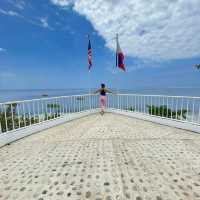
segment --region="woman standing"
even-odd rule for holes
[[[101,112],[99,112],[103,115],[105,111],[106,103],[106,93],[114,93],[105,87],[105,86],[106,85],[102,83],[101,86],[101,88],[96,91],[95,94],[98,93],[100,94],[99,100]]]

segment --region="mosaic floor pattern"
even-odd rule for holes
[[[135,200],[200,200],[200,135],[190,132],[153,123],[113,114],[105,114],[103,117],[97,114],[72,121],[67,123],[41,132],[25,138],[0,149],[0,200],[73,200],[122,200],[126,199]]]

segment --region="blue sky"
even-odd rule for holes
[[[0,89],[44,89],[49,88],[53,89],[62,88],[88,88],[90,83],[92,87],[97,87],[101,82],[105,82],[110,88],[136,88],[145,87],[149,88],[184,87],[200,87],[200,71],[195,70],[194,65],[200,62],[200,13],[198,9],[200,6],[200,0],[191,0],[188,4],[188,0],[176,1],[172,4],[171,0],[149,2],[148,7],[145,0],[135,1],[119,0],[28,0],[0,0]],[[119,33],[119,40],[121,47],[125,54],[125,59],[127,72],[124,73],[115,68],[115,42],[114,38],[116,33]],[[93,67],[90,75],[91,81],[89,79],[87,64],[87,36],[88,32],[91,36],[93,59]]]

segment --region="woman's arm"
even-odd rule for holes
[[[95,91],[94,94],[96,94],[100,92],[100,89],[99,89]]]
[[[107,89],[105,89],[107,93],[114,93],[112,91],[106,88]]]
[[[108,93],[111,93],[115,95],[117,95],[117,92],[114,92],[108,89],[106,89],[107,94]]]

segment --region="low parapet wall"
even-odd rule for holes
[[[46,129],[52,128],[53,127],[70,121],[76,119],[84,117],[99,112],[99,109],[95,109],[90,111],[90,110],[82,112],[70,114],[67,114],[59,118],[32,125],[31,126],[12,131],[5,133],[1,133],[0,136],[0,147],[1,147],[28,136]],[[164,117],[153,116],[141,113],[135,112],[126,111],[114,109],[107,109],[107,112],[118,114],[143,120],[144,120],[168,126],[186,130],[191,131],[198,133],[200,133],[200,126],[186,122],[183,122],[171,119],[163,118]]]
[[[46,121],[36,124],[26,127],[8,132],[0,134],[0,147],[6,145],[23,138],[33,134],[53,127],[70,121],[87,116],[91,114],[97,113],[99,111],[97,109],[76,113],[63,115],[63,116],[59,118]]]
[[[198,125],[187,122],[164,118],[165,117],[154,116],[142,113],[127,111],[120,110],[116,109],[108,109],[107,111],[109,112],[123,115],[135,118],[152,122],[157,123],[159,124],[168,126],[173,127],[190,131],[198,133],[200,133],[200,126]]]

